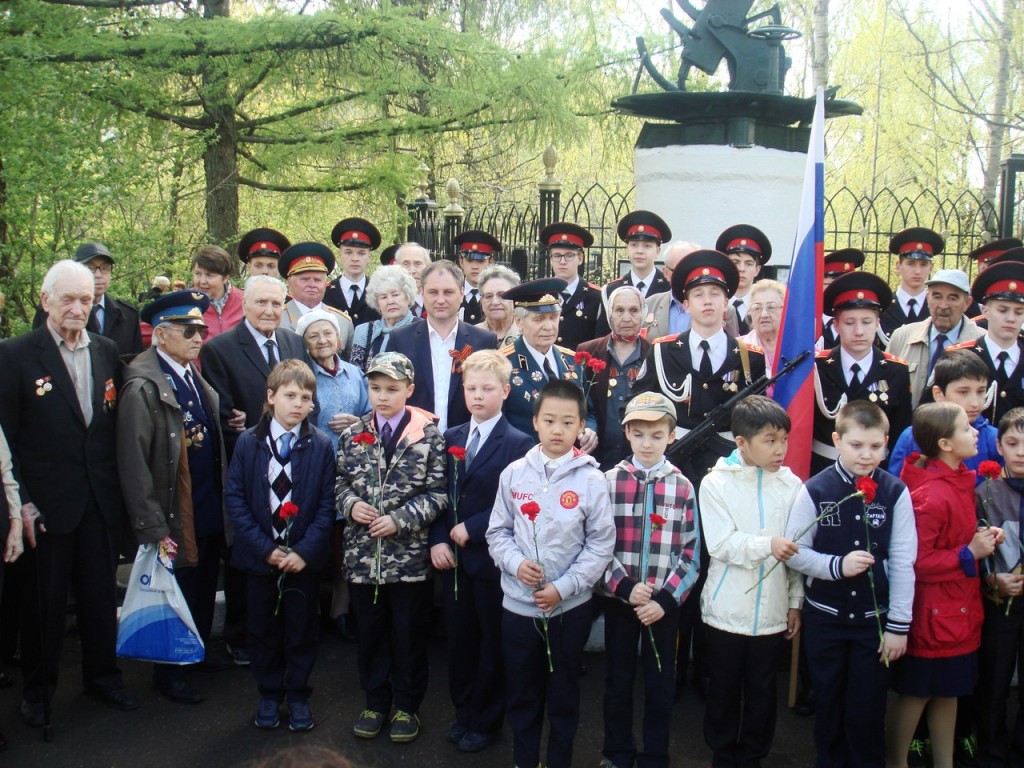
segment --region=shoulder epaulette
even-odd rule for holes
[[[739,339],[737,339],[737,343],[747,348],[748,351],[760,354],[765,354],[763,348],[755,344],[750,343]]]
[[[351,317],[345,312],[326,304],[324,306],[327,311],[344,317],[347,319],[351,320]]]
[[[897,356],[887,352],[882,352],[883,356],[887,361],[896,363],[904,365],[907,365],[907,361]],[[951,345],[950,349],[954,348]]]
[[[815,354],[815,359],[823,359],[831,357],[832,350],[822,350],[817,350]]]
[[[514,342],[506,345],[498,350],[500,355],[507,356],[515,351],[515,346]]]
[[[557,345],[554,345],[554,348],[563,354],[569,355],[571,357],[576,354],[575,350]]]
[[[601,286],[598,285],[588,281],[587,286],[590,288],[596,290],[601,290]]]
[[[946,352],[966,349],[973,349],[977,343],[977,339],[967,341],[959,342],[946,348]]]
[[[666,342],[671,342],[677,340],[680,334],[672,334],[660,337],[655,339],[650,343],[655,344]]]

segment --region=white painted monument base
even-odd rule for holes
[[[726,228],[734,224],[751,224],[765,232],[774,247],[770,265],[779,268],[779,278],[786,281],[797,224],[806,158],[806,154],[756,146],[741,148],[723,145],[674,145],[663,147],[635,150],[635,208],[653,211],[667,221],[675,239],[693,241],[705,248],[714,248],[717,237]]]

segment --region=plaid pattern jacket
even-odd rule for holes
[[[646,472],[633,465],[629,460],[624,460],[606,473],[616,531],[616,540],[613,560],[605,572],[604,585],[609,593],[627,602],[634,586],[643,580],[657,588],[653,597],[667,612],[684,602],[699,576],[700,536],[693,484],[668,460],[647,476]],[[651,521],[652,513],[665,519],[665,524],[656,526]]]

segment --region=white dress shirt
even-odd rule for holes
[[[442,338],[428,320],[427,324],[432,366],[432,373],[434,389],[434,399],[433,412],[439,418],[438,427],[442,434],[447,428],[448,406],[453,360],[451,353],[455,348],[455,340],[458,328],[457,322],[447,337]]]
[[[724,330],[720,330],[711,337],[706,339],[709,343],[709,353],[713,371],[718,371],[724,363],[728,348],[728,337]],[[704,356],[704,352],[699,343],[704,340],[692,327],[689,336],[689,347],[693,368],[698,371]]]
[[[869,349],[867,353],[860,359],[855,358],[847,352],[845,348],[841,348],[840,352],[845,381],[849,386],[853,377],[852,367],[855,363],[859,365],[859,375],[861,382],[863,382],[872,364],[872,351]]]

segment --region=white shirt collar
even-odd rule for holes
[[[277,442],[279,442],[280,437],[287,432],[293,433],[293,442],[298,439],[300,434],[301,422],[291,429],[287,429],[277,421],[277,419],[272,417],[270,421],[270,436]]]
[[[630,282],[635,288],[639,282],[644,282],[644,288],[640,291],[646,296],[656,279],[656,269],[654,269],[645,277],[641,277],[632,269],[630,273]]]
[[[920,312],[923,307],[926,306],[926,300],[927,288],[917,295],[911,295],[901,285],[895,292],[896,297],[905,314],[909,314],[908,302],[912,297],[916,302],[914,308],[915,313]]]
[[[560,293],[567,293],[571,298],[576,291],[580,281],[580,279],[578,276]]]
[[[475,416],[471,417],[470,430],[467,434],[467,445],[469,444],[468,439],[471,438],[473,431],[480,432],[480,445],[486,441],[502,415],[500,411],[496,415],[487,420],[482,422],[478,422]]]
[[[699,366],[699,362],[703,354],[703,350],[700,346],[700,342],[704,340],[691,325],[691,330],[689,334],[689,343],[691,358],[694,362],[694,365]],[[727,343],[728,337],[723,328],[706,340],[709,342],[709,353],[714,361],[717,352],[725,349]],[[724,351],[721,359],[724,359]]]
[[[358,287],[360,296],[364,293],[367,279],[365,275],[358,281],[353,281],[343,274],[340,279],[341,287],[347,299],[350,297],[352,285]]]
[[[574,454],[572,448],[559,458],[552,458],[547,455],[541,446],[540,451],[544,466],[552,469],[556,469],[562,466],[572,459]]]
[[[1000,352],[1005,351],[1007,354],[1006,369],[1008,373],[1012,372],[1016,367],[1020,359],[1020,346],[1016,343],[1012,343],[1010,347],[1005,348],[998,344],[990,335],[986,334],[985,341],[989,354],[996,366],[999,364],[997,358]]]
[[[264,336],[262,333],[255,329],[247,319],[243,319],[244,324],[251,334],[260,348],[263,349],[266,341],[273,340],[277,345],[276,331],[269,337]]]
[[[843,348],[840,348],[840,352],[844,375],[846,381],[850,383],[852,376],[851,369],[854,363],[858,364],[860,368],[859,373],[862,382],[871,366],[872,360],[872,349],[868,350],[864,357],[857,359],[852,356]]]
[[[662,467],[666,462],[665,456],[652,467],[644,467],[634,455],[630,457],[630,463],[637,468],[648,473],[656,471]]]
[[[472,291],[477,291],[477,296],[479,299],[479,291],[477,287],[472,286],[468,280],[464,280],[464,297],[468,300],[471,296]]]
[[[526,348],[537,363],[539,367],[543,368],[543,363],[545,359],[549,360],[552,366],[553,370],[557,371],[557,363],[553,355],[554,346],[552,346],[548,351],[546,355],[541,352],[530,345],[524,338],[523,343]]]
[[[160,349],[154,345],[159,356],[172,370],[177,376],[183,380],[185,380],[185,375],[188,369],[182,366],[171,358]]]
[[[428,318],[427,322],[428,332],[428,336],[432,342],[436,341],[442,344],[446,344],[450,343],[454,346],[454,342],[458,329],[458,322],[454,325],[450,333],[445,337],[441,337],[440,333],[433,327]]]

